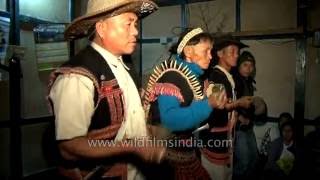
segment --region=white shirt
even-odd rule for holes
[[[293,153],[288,150],[293,144],[293,141],[291,141],[290,144],[286,145],[287,144],[283,143],[283,149],[279,159],[289,159],[294,160],[294,158],[295,158]]]
[[[235,83],[233,77],[226,69],[219,65],[217,65],[213,68],[216,68],[223,72],[227,78],[230,84],[231,84],[232,90],[232,95],[233,97],[232,98],[234,102],[236,100],[235,89]]]
[[[268,122],[263,125],[255,125],[253,128],[255,134],[257,145],[259,151],[261,150],[261,146],[262,140],[263,139],[266,132],[270,127],[270,140],[272,141],[280,137],[280,131],[279,133],[278,123],[270,122]]]
[[[94,86],[92,81],[88,78],[84,76],[76,74],[67,74],[63,75],[60,75],[56,80],[51,90],[49,95],[53,102],[55,116],[56,130],[56,140],[62,140],[71,139],[75,137],[84,136],[88,133],[88,129],[90,125],[92,116],[94,112],[94,103],[93,99],[94,95]],[[146,126],[144,113],[138,91],[131,77],[125,68],[127,68],[123,63],[121,57],[116,57],[106,50],[93,42],[91,45],[106,61],[110,67],[120,87],[123,92],[125,105],[125,118],[117,136],[116,139],[120,140],[125,136],[129,138],[146,135]]]

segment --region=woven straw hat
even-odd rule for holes
[[[90,29],[96,22],[102,18],[105,18],[114,16],[119,15],[126,12],[132,12],[136,13],[139,18],[140,19],[144,18],[159,8],[153,1],[149,0],[88,0],[86,13],[82,16],[79,17],[72,21],[70,25],[66,29],[64,34],[66,39],[69,40],[75,39],[87,36]]]

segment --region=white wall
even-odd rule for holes
[[[211,32],[216,32],[220,31],[225,32],[233,32],[235,29],[235,0],[217,0],[213,1],[197,3],[193,3],[188,5],[190,12],[190,22],[189,26],[194,27],[201,27],[205,30]]]
[[[155,44],[144,44],[142,47],[143,58],[142,62],[143,66],[142,73],[143,71],[143,80],[142,84],[143,84],[147,83],[145,81],[153,70],[154,67],[167,59],[169,56],[168,50],[170,45],[166,46],[167,45]]]
[[[271,29],[292,28],[296,28],[296,24],[297,14],[296,16],[297,8],[297,0],[241,0],[241,27],[242,31],[249,31],[266,30]]]
[[[143,38],[150,38],[171,37],[177,35],[173,33],[176,27],[181,27],[181,7],[179,6],[169,6],[167,7],[160,7],[159,10],[142,20],[142,25],[143,29],[142,30],[142,34]],[[178,33],[180,33],[179,30]]]
[[[257,73],[256,77],[257,85],[257,90],[256,95],[260,96],[264,98],[268,106],[269,116],[277,117],[283,112],[288,112],[293,114],[294,110],[294,98],[295,76],[296,47],[294,39],[287,39],[285,40],[259,40],[243,41],[244,43],[249,45],[251,47],[248,50],[255,56],[257,64]]]
[[[177,37],[181,31],[180,27],[181,27],[181,6],[169,6],[167,7],[160,7],[160,9],[154,13],[142,20],[142,35],[144,39],[151,38],[156,38],[158,39],[164,37]],[[165,60],[166,60],[171,43],[166,44],[154,43],[144,43],[142,46],[142,69],[143,75],[142,80],[143,78],[142,84],[145,84],[145,81],[154,66]],[[139,59],[138,59],[134,59],[135,65]],[[136,57],[138,56],[133,56]]]

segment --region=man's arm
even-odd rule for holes
[[[208,117],[212,111],[212,107],[209,104],[207,99],[199,101],[194,101],[187,107],[182,107],[181,108],[180,103],[176,97],[172,96],[170,96],[160,95],[158,98],[158,102],[161,122],[164,126],[172,131],[181,131],[190,129],[195,127],[208,118]]]
[[[135,147],[132,145],[119,142],[115,143],[109,141],[110,145],[103,146],[88,144],[93,141],[87,136],[89,126],[90,126],[91,117],[94,111],[94,104],[93,100],[94,92],[93,82],[88,78],[80,75],[72,74],[70,75],[61,75],[56,81],[50,92],[50,97],[53,103],[55,116],[56,134],[56,140],[59,141],[59,149],[63,157],[69,160],[75,160],[83,158],[104,158],[127,153],[134,153],[147,160],[158,160],[161,154],[164,149],[153,147]],[[109,143],[104,141],[100,141],[100,143]]]
[[[169,96],[161,95],[158,97],[158,101],[160,116],[161,121],[163,125],[172,131],[181,131],[191,129],[197,127],[201,123],[207,119],[214,108],[219,109],[223,109],[227,100],[225,93],[221,93],[218,97],[211,96],[202,100],[197,101],[193,101],[188,107],[181,107],[178,99],[174,96]]]
[[[71,139],[75,137],[86,136],[91,122],[91,117],[94,111],[94,89],[93,82],[88,78],[84,76],[76,74],[67,74],[58,76],[51,90],[49,95],[52,102],[55,118],[56,140],[62,140]]]
[[[95,159],[112,157],[122,155],[129,154],[133,154],[137,155],[146,161],[155,162],[160,162],[164,156],[165,150],[163,147],[157,147],[147,146],[147,142],[143,147],[135,146],[135,143],[131,141],[125,141],[117,142],[101,140],[93,140],[86,137],[77,137],[70,140],[66,140],[59,142],[59,147],[61,155],[66,159],[70,160],[87,159]]]
[[[226,104],[225,107],[228,111],[233,110],[234,110],[240,107],[243,108],[247,109],[251,106],[252,102],[252,98],[254,97],[248,96],[243,96],[245,97],[241,97],[241,98],[234,101]]]

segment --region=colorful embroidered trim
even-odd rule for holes
[[[200,100],[204,98],[204,97],[203,93],[201,89],[201,85],[196,76],[192,74],[192,72],[188,67],[187,65],[183,65],[183,63],[179,63],[175,60],[167,60],[155,67],[154,71],[150,76],[143,98],[143,105],[146,113],[145,113],[147,118],[148,116],[150,107],[150,103],[154,97],[152,97],[155,85],[156,85],[158,80],[166,73],[171,71],[179,73],[181,76],[185,78],[187,82],[193,93],[195,101],[196,100]]]
[[[188,162],[188,164],[179,165],[174,167],[175,178],[174,179],[182,180],[197,179],[206,180],[210,180],[210,177],[208,173],[204,168],[201,163],[199,159],[196,159],[193,161]]]
[[[87,70],[87,69],[80,67],[73,67],[75,68],[67,67],[61,67],[52,72],[49,77],[49,82],[47,88],[47,94],[46,98],[48,103],[49,110],[50,110],[52,114],[53,107],[50,102],[51,102],[49,96],[50,91],[58,75],[63,74],[78,74],[87,77],[92,80],[93,84],[98,92],[99,95],[100,93],[100,88],[99,84],[94,75]],[[96,108],[98,104],[97,102],[96,106]]]
[[[101,88],[99,96],[99,101],[106,97],[107,100],[109,105],[109,109],[111,117],[111,124],[120,123],[122,122],[124,115],[124,109],[122,105],[122,92],[116,80],[114,78],[113,80],[107,81],[102,81],[101,84]]]
[[[107,139],[113,139],[116,135],[118,131],[121,126],[121,123],[117,124],[111,125],[110,126],[100,129],[95,130],[91,130],[88,134],[88,138],[91,139],[96,139],[100,140]]]
[[[231,155],[230,153],[216,153],[209,150],[205,148],[201,148],[203,149],[200,149],[201,153],[211,162],[216,164],[225,165],[230,163],[230,159]]]
[[[182,96],[179,88],[173,84],[169,83],[157,83],[153,86],[155,87],[150,91],[149,98],[150,102],[152,102],[156,100],[158,95],[166,95],[173,96],[177,97],[180,102],[184,102],[184,100],[183,96]]]
[[[122,94],[123,94],[116,80],[117,79],[115,79],[108,81],[102,81],[100,86],[95,76],[86,69],[81,67],[62,67],[55,70],[55,71],[50,74],[50,77],[48,87],[48,93],[47,98],[49,103],[50,102],[49,97],[49,93],[55,81],[59,74],[77,74],[82,75],[89,78],[91,80],[92,80],[94,86],[98,93],[98,99],[95,105],[95,110],[96,110],[100,102],[103,98],[106,98],[109,106],[109,108],[111,119],[111,124],[116,124],[120,122],[121,123],[123,119],[124,115],[124,111],[125,111],[122,105],[123,104],[122,99]],[[53,109],[50,103],[49,106],[51,110]]]

